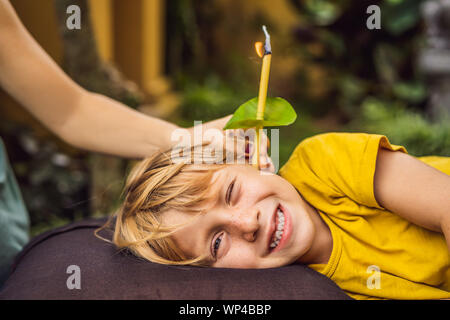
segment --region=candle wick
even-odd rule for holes
[[[265,51],[265,54],[270,54],[272,53],[271,49],[270,36],[265,25],[263,25],[262,28],[265,35],[265,43],[264,47]]]

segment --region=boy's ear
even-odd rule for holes
[[[273,163],[270,157],[266,154],[267,155],[262,155],[260,158],[260,170],[263,172],[275,174],[275,168]]]

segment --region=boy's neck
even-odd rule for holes
[[[331,255],[333,247],[333,241],[330,229],[323,219],[321,217],[317,209],[304,200],[306,204],[311,218],[315,227],[315,237],[312,244],[311,248],[301,257],[297,261],[298,263],[305,264],[327,264]]]

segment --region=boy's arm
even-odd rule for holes
[[[374,182],[374,191],[375,197],[379,204],[388,210],[414,223],[430,230],[443,233],[446,239],[449,250],[450,252],[450,176],[422,162],[407,154],[400,152],[394,152],[380,148],[377,158]]]

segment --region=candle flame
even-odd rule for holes
[[[255,48],[257,55],[261,58],[263,57],[265,52],[263,43],[261,42],[255,42]]]

